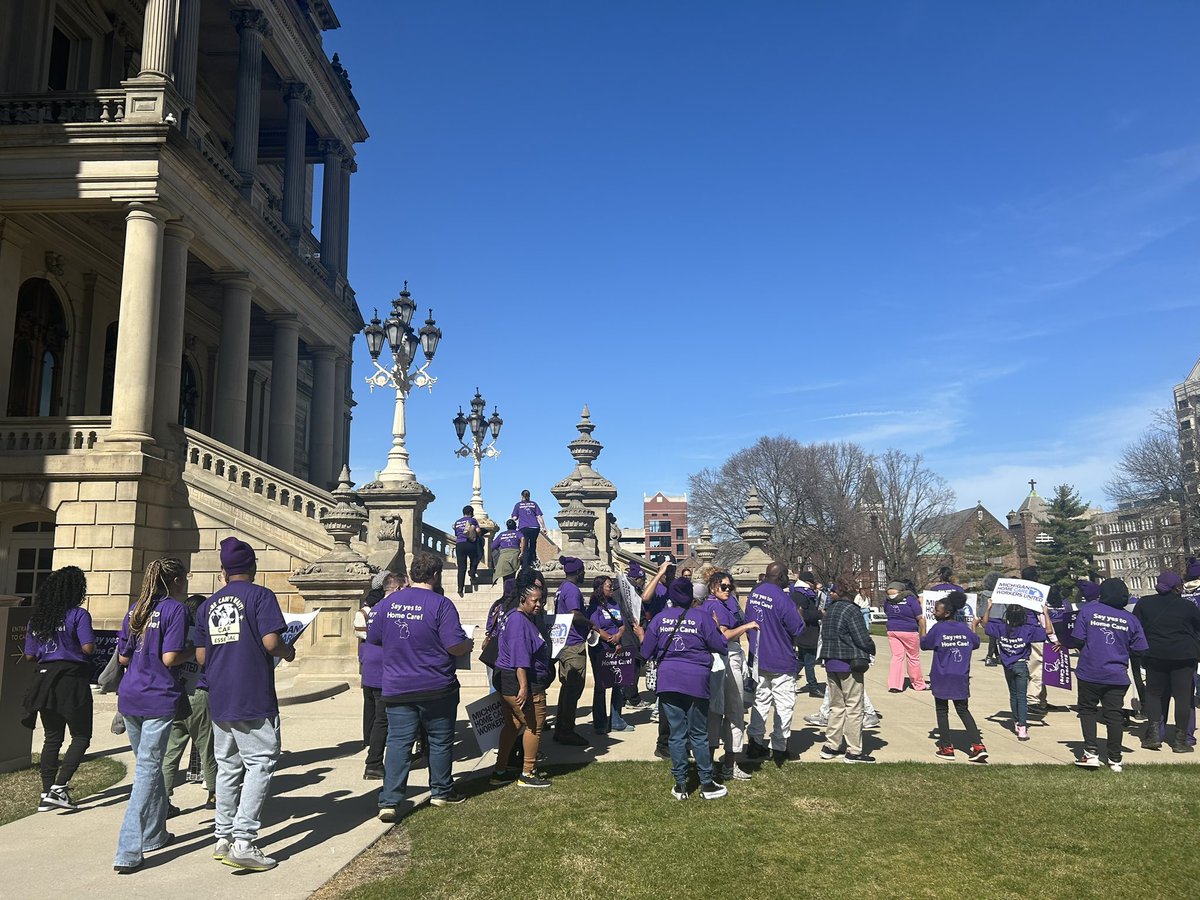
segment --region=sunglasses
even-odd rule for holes
[[[726,583],[718,584],[717,587],[719,590],[728,591],[732,590],[732,584]]]

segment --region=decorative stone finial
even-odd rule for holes
[[[764,506],[759,497],[755,488],[752,486],[744,507],[748,515],[738,524],[737,529],[742,539],[751,549],[765,552],[765,547],[770,538],[774,526],[760,514]]]
[[[367,520],[367,514],[360,503],[353,487],[348,466],[342,467],[337,488],[331,492],[337,503],[322,516],[321,525],[333,539],[335,543],[334,549],[321,560],[325,562],[335,558],[361,562],[362,558],[349,547],[351,540],[360,535],[363,527]]]
[[[703,563],[711,563],[717,555],[718,549],[712,541],[712,534],[711,529],[706,522],[701,531],[699,540],[693,547],[693,551],[697,558]]]

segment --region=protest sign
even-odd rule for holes
[[[471,670],[472,653],[466,653],[459,656],[455,657],[455,668],[459,670]],[[463,626],[468,640],[474,641],[476,632],[478,628],[476,624]]]
[[[931,627],[936,620],[934,616],[934,607],[937,601],[945,598],[950,592],[941,590],[937,591],[927,590],[921,593],[922,613],[926,620],[927,626]],[[977,595],[973,593],[966,593],[967,603],[954,617],[959,621],[968,621],[976,615]]]
[[[605,688],[620,686],[631,686],[635,683],[636,662],[632,649],[624,647],[619,647],[614,650],[606,650],[603,656],[599,670],[600,685]]]
[[[94,630],[95,647],[90,660],[91,669],[89,682],[95,684],[116,651],[118,631]]]
[[[503,701],[499,693],[491,693],[471,702],[465,708],[481,755],[498,748],[499,737],[504,721]]]
[[[1043,682],[1045,686],[1058,688],[1070,691],[1073,687],[1069,653],[1057,644],[1048,642],[1043,645]]]
[[[1011,578],[1001,578],[997,582],[992,594],[991,601],[994,607],[1017,605],[1040,613],[1045,605],[1050,586],[1031,581]],[[992,615],[999,614],[997,609]]]
[[[284,615],[285,627],[282,638],[285,643],[295,645],[297,640],[315,619],[322,610],[318,609],[310,613],[296,614],[288,613]],[[278,666],[282,661],[282,657],[275,657],[275,665]]]
[[[571,613],[555,615],[550,631],[551,643],[551,658],[557,658],[565,645],[573,616],[572,612]]]

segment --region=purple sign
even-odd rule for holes
[[[635,683],[636,663],[634,654],[632,649],[622,647],[606,653],[602,658],[599,670],[600,685],[605,688],[610,688],[618,686],[631,686]]]
[[[94,635],[95,648],[90,661],[92,669],[90,676],[91,683],[95,684],[110,660],[117,647],[117,631],[95,630]]]
[[[1043,682],[1045,686],[1071,690],[1073,681],[1068,652],[1057,644],[1047,642],[1043,646]]]

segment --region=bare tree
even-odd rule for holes
[[[925,583],[930,573],[926,569],[938,564],[940,557],[934,558],[923,545],[944,539],[944,535],[929,534],[930,525],[953,510],[954,493],[942,477],[926,467],[920,454],[910,455],[896,449],[891,449],[874,459],[874,473],[880,496],[876,531],[880,552],[890,578],[910,578],[918,585]]]
[[[1190,552],[1194,540],[1193,529],[1197,523],[1197,511],[1192,503],[1186,502],[1185,467],[1180,445],[1176,419],[1171,410],[1161,408],[1153,411],[1151,423],[1137,440],[1125,447],[1110,479],[1104,487],[1107,498],[1115,504],[1134,503],[1141,501],[1161,499],[1180,502],[1182,540],[1186,552]]]

